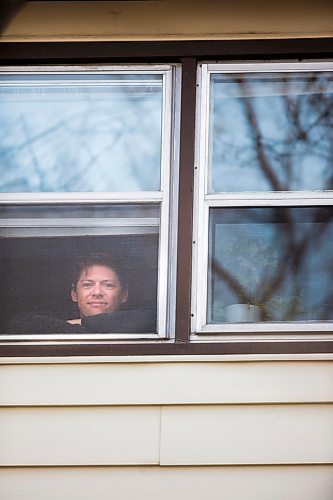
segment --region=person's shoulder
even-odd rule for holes
[[[5,333],[10,334],[33,334],[78,333],[84,332],[86,330],[80,325],[75,325],[69,324],[66,320],[60,319],[50,314],[41,312],[36,312],[30,313],[24,312],[16,315],[8,322]]]
[[[156,313],[152,310],[136,310],[133,309],[129,310],[122,310],[112,313],[104,313],[91,316],[87,316],[82,319],[82,325],[87,328],[87,330],[93,333],[154,333],[156,330]]]

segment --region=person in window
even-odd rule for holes
[[[94,255],[81,260],[77,264],[77,272],[74,278],[72,286],[71,297],[73,302],[77,303],[80,315],[80,318],[66,321],[71,324],[82,324],[82,321],[85,317],[96,316],[100,314],[114,313],[118,312],[122,304],[126,303],[128,299],[128,286],[126,282],[122,271],[117,263],[111,257],[100,255]]]
[[[71,294],[72,301],[78,305],[78,318],[64,320],[43,314],[25,313],[15,316],[8,324],[8,333],[15,334],[78,333],[151,333],[156,331],[156,320],[153,311],[148,310],[120,309],[128,301],[128,285],[123,271],[119,265],[112,257],[102,254],[96,254],[78,259],[73,279]]]

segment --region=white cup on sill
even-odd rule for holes
[[[225,307],[226,319],[227,323],[250,323],[257,322],[261,321],[261,314],[260,307],[250,304],[233,304]]]

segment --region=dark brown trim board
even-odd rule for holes
[[[46,345],[31,345],[27,344],[23,345],[6,344],[0,345],[0,357],[42,357],[95,356],[151,356],[156,355],[160,356],[211,355],[256,355],[273,354],[277,355],[292,354],[324,354],[333,352],[333,341],[321,341],[303,342],[299,341],[283,342],[252,342],[251,341],[237,343],[233,342],[177,343],[167,343],[161,342],[120,344],[116,343],[90,344],[86,343],[71,345],[60,344]]]
[[[197,63],[202,60],[282,60],[324,59],[333,57],[333,38],[310,39],[256,40],[159,42],[38,42],[0,42],[0,64],[4,66],[11,65],[25,65],[75,63],[177,62],[182,65],[182,83],[181,96],[182,102],[180,130],[180,166],[179,185],[177,261],[177,279],[175,340],[161,341],[113,342],[93,343],[89,341],[78,343],[38,344],[34,342],[0,344],[0,356],[65,356],[154,355],[271,354],[324,353],[333,352],[333,341],[323,340],[308,341],[304,340],[276,341],[252,341],[243,342],[224,341],[221,333],[221,341],[200,341],[190,342],[190,325],[191,315],[190,300],[193,238],[192,233],[193,185],[195,172],[194,157],[194,133],[196,102],[196,71]]]
[[[332,57],[333,51],[333,38],[316,38],[249,40],[199,41],[179,41],[147,42],[140,41],[126,42],[5,42],[0,39],[0,64],[24,64],[73,62],[106,62],[121,61],[125,62],[148,61],[179,61],[185,57],[200,59],[222,60],[239,59],[253,59],[257,57],[262,59],[293,58],[302,59],[316,57]]]

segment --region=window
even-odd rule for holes
[[[193,332],[225,332],[288,332],[327,331],[331,329],[333,317],[333,296],[332,292],[333,272],[333,174],[333,82],[332,63],[311,63],[253,64],[203,64],[200,68],[200,114],[198,120],[198,155],[196,260],[195,275]]]
[[[333,194],[333,72],[331,40],[320,39],[270,40],[184,42],[0,43],[0,259],[2,315],[0,319],[0,355],[19,356],[216,354],[297,353],[331,352],[333,315]],[[98,310],[90,322],[86,317],[84,299],[91,287],[104,287],[112,297],[107,304],[117,321],[96,323],[100,303],[93,304]],[[118,281],[78,274],[76,265],[86,259],[110,255],[116,263]],[[41,322],[36,331],[25,331],[13,318],[34,313]],[[59,327],[58,320],[69,325],[69,330]]]
[[[172,329],[172,315],[166,315],[173,297],[172,271],[169,267],[169,246],[173,243],[169,225],[176,199],[175,163],[173,159],[173,134],[175,129],[174,96],[177,69],[175,65],[156,66],[109,66],[92,66],[3,68],[0,75],[0,117],[1,129],[0,152],[2,171],[0,182],[1,200],[1,303],[5,304],[0,333],[9,334],[10,339],[28,338],[33,339],[51,333],[53,339],[66,338],[67,333],[75,333],[77,338],[109,338],[119,334],[125,338],[137,333],[142,337],[165,337],[167,325],[169,334]],[[78,260],[92,264],[91,257],[102,266],[103,258],[110,257],[116,262],[117,274],[126,290],[115,312],[110,305],[103,309],[103,294],[94,298],[92,316],[98,313],[117,312],[120,320],[115,324],[85,324],[85,331],[66,321],[82,316],[81,303],[71,289],[79,278],[72,276]],[[127,322],[133,314],[133,325]]]

